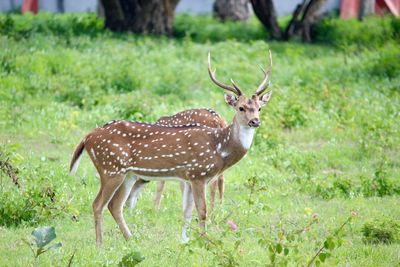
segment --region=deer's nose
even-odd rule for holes
[[[255,119],[251,119],[248,123],[249,126],[252,127],[259,127],[261,123],[259,119],[257,118],[253,118]]]

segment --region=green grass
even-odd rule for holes
[[[400,125],[399,120],[400,88],[399,45],[390,37],[384,42],[376,41],[371,47],[359,42],[355,47],[324,43],[311,45],[264,41],[258,24],[254,21],[247,25],[232,24],[222,25],[206,17],[178,16],[176,28],[179,37],[172,39],[133,35],[117,35],[101,30],[101,21],[94,18],[41,15],[36,19],[13,15],[12,24],[1,14],[0,25],[9,25],[0,34],[0,125],[1,160],[7,159],[19,172],[21,190],[15,187],[8,176],[0,171],[0,266],[54,265],[65,266],[74,252],[73,266],[115,265],[129,252],[138,251],[146,258],[139,266],[204,266],[227,265],[227,259],[242,266],[263,266],[271,264],[270,245],[281,244],[290,251],[287,256],[275,254],[277,265],[302,266],[307,264],[329,235],[343,245],[333,250],[324,263],[328,266],[395,266],[400,263],[399,244],[367,244],[363,242],[362,229],[365,223],[384,216],[399,222]],[[168,184],[161,210],[156,213],[152,204],[155,182],[147,185],[133,214],[125,211],[125,217],[134,236],[129,242],[125,242],[110,214],[105,211],[105,243],[102,249],[96,249],[91,204],[100,186],[94,169],[86,155],[75,178],[68,175],[68,166],[73,149],[83,136],[95,127],[113,119],[155,121],[158,117],[194,107],[211,107],[228,119],[232,119],[233,113],[223,101],[223,93],[209,81],[206,66],[206,54],[211,51],[218,78],[226,82],[230,76],[250,95],[263,77],[257,65],[266,65],[268,48],[273,52],[274,68],[271,76],[272,100],[262,112],[262,126],[257,132],[252,148],[243,160],[226,172],[226,201],[211,213],[208,229],[210,239],[218,241],[215,246],[196,236],[197,224],[193,219],[192,242],[185,246],[179,243],[182,220],[179,186],[173,183]],[[36,226],[54,225],[62,248],[42,254],[36,263],[28,246],[23,242]],[[314,213],[319,219],[289,242],[290,233],[301,229],[309,223]],[[350,215],[353,210],[358,214],[339,234],[333,233]],[[238,231],[233,233],[225,222],[229,219],[238,224]],[[339,23],[343,32],[347,25]],[[89,29],[81,25],[93,25]]]

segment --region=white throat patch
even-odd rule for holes
[[[255,131],[255,128],[252,128],[243,126],[239,126],[239,138],[240,142],[245,149],[248,150],[250,147],[251,146]]]

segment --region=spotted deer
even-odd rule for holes
[[[192,109],[183,111],[171,116],[162,117],[158,120],[157,120],[156,124],[172,127],[189,124],[198,123],[201,125],[213,128],[224,128],[227,124],[224,118],[221,117],[218,113],[211,109]],[[212,208],[214,207],[216,191],[218,186],[219,195],[221,203],[224,197],[224,177],[222,173],[218,176],[216,181],[210,184],[210,203]],[[154,204],[157,210],[159,209],[162,196],[165,186],[165,181],[158,181],[157,188],[154,199]],[[138,193],[135,186],[134,186],[128,199],[129,207],[132,210],[135,206],[137,201]],[[183,181],[181,183],[181,188],[183,192],[184,186]]]
[[[223,128],[212,128],[198,124],[192,124],[180,126],[168,126],[130,121],[114,121],[97,128],[87,135],[78,145],[73,153],[70,165],[70,174],[75,174],[84,150],[88,153],[99,174],[101,183],[100,190],[92,204],[95,222],[96,242],[99,247],[102,243],[103,237],[103,211],[106,205],[126,239],[132,235],[126,224],[123,215],[123,206],[129,195],[134,183],[137,191],[144,185],[145,181],[158,180],[166,181],[176,179],[184,182],[183,199],[183,208],[184,220],[182,232],[182,242],[188,241],[187,233],[194,206],[197,210],[200,228],[205,231],[207,213],[205,192],[206,185],[211,182],[227,169],[242,159],[251,146],[256,128],[260,126],[260,110],[270,99],[272,91],[265,93],[269,83],[269,76],[272,69],[272,59],[270,51],[270,64],[267,71],[263,71],[264,79],[251,97],[246,97],[232,79],[232,86],[226,85],[218,81],[215,76],[215,71],[211,71],[210,53],[208,57],[208,72],[211,79],[217,86],[232,93],[225,93],[224,99],[236,112],[232,123]]]

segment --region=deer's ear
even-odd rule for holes
[[[237,98],[235,96],[231,94],[225,93],[224,96],[225,102],[229,105],[234,107],[235,106],[237,102]]]
[[[263,95],[259,98],[260,101],[262,106],[263,106],[268,102],[269,102],[270,99],[272,95],[272,90],[270,90],[270,91]]]

